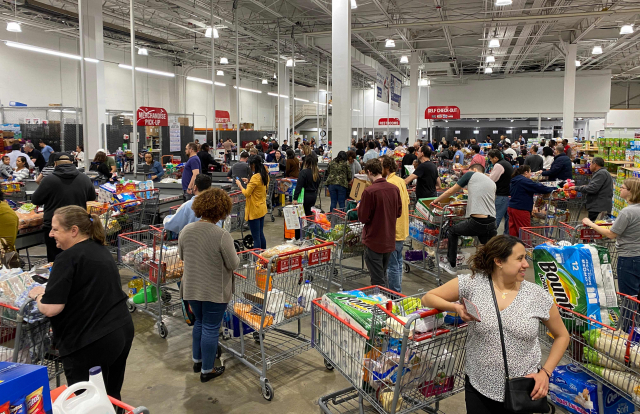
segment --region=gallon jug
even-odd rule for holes
[[[307,312],[311,310],[311,306],[312,300],[316,299],[317,294],[316,290],[312,288],[310,281],[306,280],[304,285],[301,286],[300,292],[298,298],[298,305],[302,307]]]
[[[57,399],[53,405],[53,414],[115,414],[115,411],[106,392],[101,367],[94,367],[89,370],[89,381],[77,383],[66,389]],[[80,390],[85,390],[84,393],[75,396],[69,399],[70,395]]]

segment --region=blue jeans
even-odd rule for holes
[[[219,303],[204,301],[188,300],[189,304],[196,318],[193,328],[192,339],[192,353],[194,362],[202,362],[202,367],[201,372],[205,374],[213,371],[217,350],[220,325],[225,311],[227,307],[227,303]]]
[[[264,228],[264,216],[258,219],[248,220],[248,223],[253,240],[254,244],[253,248],[266,249],[266,241],[263,230]]]
[[[640,257],[619,257],[617,263],[618,291],[629,296],[637,297],[640,290]]]
[[[395,250],[391,253],[387,270],[389,289],[390,289],[396,292],[401,293],[401,289],[403,269],[403,241],[395,241]]]
[[[330,205],[330,213],[334,210],[337,204],[341,208],[345,208],[345,202],[347,195],[347,188],[340,185],[332,184],[328,186],[331,200]]]
[[[499,230],[500,224],[504,217],[504,233],[509,235],[508,224],[508,215],[507,211],[509,200],[509,196],[497,196],[497,194],[495,198],[496,220],[496,230],[500,231]]]

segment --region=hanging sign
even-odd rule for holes
[[[398,78],[391,74],[390,79],[390,97],[391,101],[390,104],[392,110],[397,111],[401,111],[401,101],[402,85],[402,81]]]
[[[169,126],[168,119],[168,115],[165,109],[161,108],[149,107],[140,107],[137,111],[137,126]]]
[[[216,110],[216,123],[230,123],[230,116],[228,111],[218,110]]]
[[[460,109],[456,106],[429,106],[425,111],[425,119],[460,119]]]
[[[380,127],[381,126],[392,125],[399,126],[400,124],[400,119],[398,118],[380,118],[378,123]]]

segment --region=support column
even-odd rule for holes
[[[563,138],[568,138],[571,143],[573,136],[574,117],[575,97],[575,86],[576,68],[577,44],[567,44],[567,52],[565,60],[564,94],[563,105]]]
[[[339,152],[348,150],[351,138],[352,108],[351,109],[352,91],[351,50],[351,0],[333,0],[332,5],[332,90],[339,92],[332,95],[332,158]]]
[[[410,59],[410,91],[409,114],[409,143],[412,144],[415,142],[417,134],[418,118],[418,91],[419,87],[418,82],[418,54],[412,51]]]
[[[83,128],[84,147],[85,153],[89,155],[85,157],[85,167],[90,166],[91,158],[100,147],[102,132],[102,125],[105,119],[106,103],[105,92],[103,29],[102,2],[98,0],[81,0],[83,31],[82,29],[84,53],[85,58],[98,59],[99,63],[84,62],[85,81],[84,88],[86,99],[86,106],[83,110],[86,122]],[[76,149],[65,148],[66,152]],[[107,150],[115,151],[114,147]]]
[[[538,120],[538,139],[541,139],[542,137],[541,131],[542,129],[542,119],[540,114],[539,113]]]
[[[277,63],[278,72],[277,74],[279,85],[279,94],[283,97],[279,98],[278,113],[278,125],[279,137],[280,144],[285,139],[289,140],[289,145],[293,146],[293,141],[290,140],[290,105],[289,92],[290,86],[288,72],[286,67],[286,63]]]

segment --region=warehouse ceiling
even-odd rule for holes
[[[640,30],[620,35],[622,25],[640,23],[640,3],[636,0],[607,0],[603,1],[571,0],[513,0],[511,5],[497,6],[493,0],[356,0],[358,8],[352,9],[352,45],[365,56],[369,56],[396,74],[408,76],[409,66],[399,61],[413,52],[418,54],[423,77],[429,77],[433,83],[457,83],[469,78],[500,77],[518,73],[563,70],[566,44],[578,44],[579,71],[610,69],[615,80],[629,80],[640,77]],[[202,0],[135,0],[136,46],[147,48],[150,56],[165,57],[184,68],[210,68],[210,39],[205,37],[205,29],[211,25],[211,16],[220,36],[216,41],[216,58],[228,57],[230,65],[216,65],[216,69],[234,70],[236,41],[233,18],[237,14],[241,78],[273,80],[276,64],[294,56],[296,84],[314,87],[320,70],[320,85],[326,85],[327,65],[331,55],[331,2],[323,0],[214,0],[213,4]],[[0,5],[0,20],[18,21],[26,26],[78,38],[77,0],[4,0]],[[105,44],[126,51],[129,47],[129,0],[102,0]],[[371,74],[354,67],[353,78],[354,86],[361,87],[372,80]],[[499,41],[499,47],[489,48],[491,38]],[[602,54],[591,54],[594,46],[602,47]],[[388,39],[394,40],[395,47],[385,47]],[[490,75],[484,75],[488,66],[494,72]],[[495,62],[487,63],[488,55]]]

